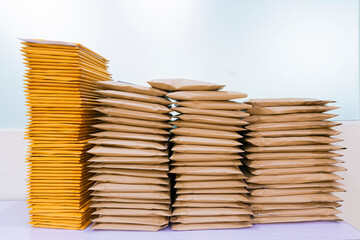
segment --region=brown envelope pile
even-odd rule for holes
[[[107,70],[107,60],[89,49],[79,44],[63,42],[24,39],[22,51],[27,69],[25,75],[25,82],[26,104],[28,108],[29,123],[27,127],[27,138],[29,142],[29,147],[27,161],[29,165],[28,182],[28,202],[30,210],[30,224],[36,227],[74,229],[85,229],[91,222],[89,218],[91,211],[89,207],[90,197],[88,189],[90,184],[89,178],[92,174],[87,171],[86,167],[90,154],[86,153],[89,148],[88,139],[93,130],[91,126],[94,122],[93,117],[97,115],[96,111],[92,110],[96,103],[95,99],[100,95],[93,91],[97,88],[95,82],[112,79]]]
[[[245,144],[246,158],[244,162],[247,168],[247,182],[251,197],[251,209],[254,214],[253,223],[295,222],[306,221],[329,220],[341,220],[335,215],[341,212],[335,208],[340,206],[341,199],[331,193],[345,191],[336,180],[343,179],[334,172],[347,170],[345,168],[334,165],[343,162],[336,159],[340,154],[333,152],[344,148],[332,144],[341,140],[332,136],[339,134],[333,127],[340,124],[327,120],[337,115],[325,113],[338,107],[326,106],[333,101],[325,101],[314,99],[294,99],[262,99],[248,100],[253,107],[247,111],[251,115],[243,120],[251,123],[245,127],[249,130],[245,138]]]
[[[239,141],[242,137],[238,132],[244,130],[243,126],[247,124],[242,118],[250,115],[242,111],[252,106],[230,100],[247,97],[244,93],[228,91],[218,91],[225,86],[204,82],[181,79],[161,79],[148,82],[151,86],[169,92],[166,96],[173,101],[174,121],[170,122],[176,127],[171,130],[172,136],[170,141],[172,146],[171,165],[170,173],[175,174],[175,185],[176,193],[171,220],[172,224],[172,230],[189,230],[239,228],[251,226],[250,218],[251,212],[249,207],[245,179],[246,178],[238,166],[242,164],[240,154],[243,150]]]
[[[167,92],[153,88],[134,85],[122,82],[105,82],[98,84],[101,89],[96,92],[103,96],[97,101],[102,105],[94,109],[104,115],[96,119],[101,122],[93,126],[102,131],[92,134],[95,138],[88,142],[96,145],[87,152],[96,155],[89,160],[90,172],[97,174],[90,179],[96,183],[90,188],[93,202],[91,207],[96,210],[92,213],[93,229],[157,231],[167,226],[171,212],[170,186],[168,174],[169,164],[167,145],[169,131],[172,126],[168,123],[170,119],[168,106],[171,102],[163,97]]]

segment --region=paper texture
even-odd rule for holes
[[[88,163],[86,161],[92,156],[85,152],[92,146],[86,142],[91,138],[90,134],[95,131],[91,126],[94,122],[93,118],[98,116],[97,112],[92,109],[97,105],[96,100],[99,96],[96,92],[96,83],[111,80],[111,76],[108,71],[107,60],[98,54],[79,44],[63,42],[32,39],[23,39],[23,46],[21,50],[24,57],[24,63],[26,68],[24,84],[25,88],[28,123],[25,137],[29,141],[27,158],[28,168],[28,203],[30,218],[30,224],[35,227],[79,230],[84,229],[91,224],[90,217],[93,210],[90,206],[90,193],[89,188],[92,182],[88,179],[95,174],[87,172]]]
[[[247,103],[254,106],[246,111],[251,115],[243,119],[251,124],[245,127],[250,131],[246,133],[244,148],[245,152],[243,163],[246,170],[245,174],[250,196],[251,209],[253,210],[253,223],[267,223],[313,221],[326,220],[336,221],[341,219],[335,216],[340,212],[337,208],[341,199],[332,194],[346,191],[337,180],[343,180],[340,176],[334,173],[347,170],[343,167],[337,165],[344,161],[335,158],[343,155],[334,152],[345,148],[333,144],[342,140],[331,136],[338,135],[338,131],[331,129],[341,123],[329,121],[336,114],[324,113],[339,108],[326,105],[334,102],[325,100],[292,98],[286,99],[251,99]]]
[[[96,183],[90,187],[93,203],[91,207],[95,210],[92,215],[93,229],[118,230],[157,231],[167,226],[171,215],[171,183],[168,175],[169,169],[168,147],[169,131],[172,126],[168,122],[172,117],[168,114],[172,111],[166,106],[172,102],[163,97],[167,92],[155,88],[135,85],[121,82],[111,82],[107,84],[97,84],[103,89],[95,91],[105,97],[97,100],[98,104],[95,110],[105,115],[96,118],[99,122],[92,127],[102,130],[91,134],[94,138],[88,142],[95,145],[87,151],[95,156],[90,159],[89,172],[96,174],[90,178]]]

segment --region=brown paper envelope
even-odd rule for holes
[[[199,109],[184,107],[176,107],[171,109],[172,110],[180,113],[195,114],[210,116],[230,117],[237,118],[245,117],[249,116],[249,114],[239,110],[213,110],[203,109]]]
[[[239,153],[244,151],[237,147],[210,146],[200,145],[175,145],[172,149],[172,151],[176,152],[185,153],[189,153],[194,154],[198,153],[217,154],[234,154]]]
[[[156,226],[162,226],[168,224],[169,220],[167,217],[163,217],[153,216],[148,217],[140,216],[141,217],[133,216],[100,216],[93,219],[91,220],[95,223],[119,223],[136,224],[140,224]]]
[[[341,125],[341,123],[329,121],[309,121],[307,122],[281,122],[273,123],[275,122],[267,123],[254,123],[250,124],[247,126],[245,128],[251,131],[268,131],[289,130],[295,130],[316,129],[320,129],[333,127]]]
[[[325,128],[322,128],[318,129],[314,129],[294,130],[274,131],[268,131],[250,132],[246,133],[246,136],[253,137],[291,137],[312,136],[330,136],[339,135],[341,132],[331,129]]]
[[[210,189],[206,188],[204,189],[178,189],[176,190],[176,194],[180,195],[181,194],[210,194],[217,193],[221,194],[226,193],[224,194],[232,193],[230,194],[236,193],[234,194],[239,193],[243,194],[250,193],[244,188],[218,188]]]
[[[218,90],[222,89],[225,85],[221,85],[208,82],[194,80],[184,79],[154,79],[146,82],[148,83],[148,84],[155,88],[161,89],[167,91],[201,91]]]
[[[131,209],[135,209],[160,210],[168,210],[170,209],[170,205],[168,204],[148,203],[127,203],[107,202],[95,202],[90,206],[93,208],[114,208]]]
[[[244,175],[238,167],[174,167],[168,172],[170,173],[181,174],[200,175],[228,175],[235,174]]]
[[[89,141],[89,143],[97,145],[103,145],[121,147],[139,149],[151,149],[166,150],[167,148],[166,144],[158,143],[159,142],[141,141],[125,140],[119,139],[101,138],[97,138]]]
[[[342,205],[336,202],[331,202],[327,203],[321,202],[315,202],[313,203],[307,203],[287,204],[251,204],[251,208],[253,211],[256,210],[267,210],[286,209],[302,209],[321,208],[335,208],[340,206]]]
[[[236,126],[241,126],[246,125],[249,123],[245,121],[238,118],[229,118],[225,117],[209,116],[200,115],[186,114],[182,114],[178,116],[177,117],[183,121],[192,122],[202,123],[209,124],[225,125]]]
[[[156,134],[165,135],[169,134],[169,131],[162,129],[157,128],[141,127],[125,125],[116,124],[108,123],[101,123],[93,126],[94,127],[100,129],[109,131],[128,132],[138,133],[151,134]]]
[[[106,105],[111,106],[116,108],[127,109],[143,112],[157,113],[164,114],[171,112],[171,111],[167,106],[159,104],[142,102],[140,101],[136,101],[124,99],[108,98],[104,98],[100,99],[96,100],[103,105]]]
[[[136,193],[116,192],[107,192],[99,191],[95,191],[91,193],[92,196],[107,197],[121,198],[136,199],[143,199],[162,200],[166,200],[170,199],[170,194],[167,192],[140,192]]]
[[[198,100],[204,101],[218,100],[223,101],[241,98],[246,98],[247,94],[239,92],[231,91],[175,91],[177,92],[172,92],[167,94],[166,97],[177,100],[193,100],[197,101]]]
[[[115,90],[97,90],[96,93],[100,94],[105,97],[109,97],[113,98],[124,99],[143,102],[154,103],[164,105],[168,105],[172,103],[168,100],[164,98],[155,96],[148,95],[136,93],[127,92]]]
[[[224,160],[225,161],[209,161],[191,162],[180,161],[178,162],[173,162],[172,161],[171,166],[197,166],[195,167],[204,166],[237,166],[242,165],[242,162],[239,160],[232,160],[228,161]]]
[[[247,112],[251,114],[267,115],[276,114],[280,114],[301,113],[320,113],[337,109],[340,107],[330,106],[315,105],[311,105],[309,106],[287,106],[267,107],[256,107],[250,108]]]
[[[99,191],[116,192],[157,192],[161,191],[168,192],[169,190],[169,186],[160,185],[152,184],[134,184],[114,183],[95,183],[91,188],[90,186],[89,190]]]
[[[287,183],[285,184],[261,184],[247,183],[247,188],[250,189],[259,189],[274,188],[278,189],[287,188],[297,188],[316,187],[336,187],[345,185],[336,181],[324,181],[322,182],[313,182],[305,183],[291,184]]]
[[[279,168],[296,167],[307,167],[325,165],[332,164],[341,163],[342,161],[334,159],[328,159],[324,158],[326,159],[295,159],[273,160],[263,160],[265,161],[257,160],[244,160],[244,164],[249,167],[252,168],[257,169],[261,168],[262,169]]]
[[[249,207],[246,203],[232,202],[210,202],[204,203],[206,202],[191,202],[179,201],[175,201],[172,205],[172,207],[195,207],[200,208],[204,207],[206,208],[215,207],[219,207],[238,208],[242,208],[249,209]]]
[[[192,154],[176,153],[176,152],[171,155],[170,159],[174,161],[189,162],[196,161],[194,162],[206,161],[204,162],[211,161],[215,161],[234,160],[240,159],[243,157],[237,154]]]
[[[168,199],[151,199],[127,198],[108,197],[104,197],[94,196],[92,199],[92,201],[96,202],[98,201],[102,202],[117,203],[142,203],[147,204],[149,203],[154,204],[152,203],[161,204],[165,204],[169,205],[171,203],[170,198]]]
[[[246,183],[242,180],[229,180],[225,181],[201,181],[181,182],[176,182],[174,188],[189,189],[193,189],[200,188],[198,189],[211,188],[223,188],[246,187]]]
[[[211,138],[230,139],[238,139],[243,137],[239,134],[235,132],[227,131],[213,130],[194,128],[189,128],[179,127],[171,130],[171,133],[182,136],[201,137]]]
[[[249,99],[247,103],[251,104],[254,106],[264,107],[279,106],[298,106],[307,105],[324,105],[328,103],[333,103],[336,101],[320,100],[312,98],[270,98],[268,99]]]
[[[201,230],[220,229],[234,229],[250,227],[252,226],[251,222],[243,221],[239,222],[233,222],[231,223],[227,222],[209,223],[198,223],[186,224],[180,223],[172,224],[171,230],[179,231],[186,230]]]
[[[256,146],[287,146],[296,145],[317,144],[325,144],[338,142],[343,140],[340,139],[322,136],[307,136],[305,137],[280,137],[270,138],[268,137],[264,138],[260,137],[254,138],[248,137],[250,138],[246,138],[246,141]]]
[[[166,224],[161,226],[157,226],[141,224],[134,224],[116,223],[96,223],[91,226],[91,229],[108,230],[124,230],[129,231],[127,230],[140,231],[157,231],[166,227],[168,225]]]
[[[131,133],[127,132],[106,131],[105,131],[101,132],[99,132],[91,134],[91,135],[96,137],[111,138],[120,139],[135,140],[154,141],[160,142],[164,142],[168,140],[168,138],[166,135],[150,134]]]
[[[159,178],[163,178],[168,179],[168,176],[166,172],[165,171],[147,170],[142,170],[122,169],[113,169],[102,168],[98,169],[93,169],[89,170],[89,172],[94,173],[113,174],[129,176],[144,177]]]
[[[129,209],[111,208],[106,208],[102,209],[94,210],[93,215],[97,215],[120,216],[166,216],[164,217],[170,216],[171,213],[170,210],[165,210],[145,209]]]
[[[105,89],[110,89],[122,91],[126,92],[130,92],[148,95],[159,96],[165,96],[166,92],[161,90],[150,87],[136,85],[124,82],[115,82],[112,81],[108,82],[98,82],[97,85],[102,88]]]
[[[96,146],[92,148],[87,152],[89,153],[100,156],[110,156],[108,157],[115,156],[119,156],[140,157],[144,157],[149,156],[147,157],[156,156],[167,156],[167,152],[153,149],[132,149],[128,148],[112,147]]]
[[[165,114],[153,113],[145,112],[130,110],[122,108],[108,107],[97,107],[93,109],[104,114],[117,117],[133,118],[136,119],[154,121],[166,121],[170,120],[170,116],[169,116]]]
[[[252,115],[248,117],[244,118],[244,120],[250,123],[267,123],[286,122],[298,122],[315,121],[319,121],[324,120],[338,116],[334,114],[320,113],[297,113],[295,114],[290,114],[270,115]]]
[[[178,223],[190,224],[195,223],[202,223],[231,222],[231,223],[238,222],[250,222],[250,216],[246,215],[227,215],[223,216],[177,216],[171,217],[171,222]]]
[[[256,160],[271,160],[276,159],[274,160],[287,159],[303,159],[324,158],[328,158],[341,157],[342,155],[337,153],[327,152],[285,152],[281,153],[247,153],[246,156],[247,159]]]
[[[261,218],[263,217],[257,217],[252,220],[252,223],[256,224],[261,223],[259,224],[269,223],[273,223],[292,222],[300,222],[319,221],[341,221],[342,219],[334,215],[329,215],[331,216],[304,216],[284,217],[267,217]]]
[[[90,180],[100,182],[119,183],[139,184],[152,184],[169,185],[169,180],[167,179],[159,178],[139,177],[120,175],[102,174],[98,174],[90,178]]]
[[[330,165],[326,165],[322,166],[314,166],[302,167],[282,168],[262,169],[251,169],[253,168],[248,169],[249,172],[254,175],[261,175],[259,176],[266,175],[275,175],[290,174],[311,173],[316,173],[329,172],[329,173],[341,171],[346,171],[347,169],[343,167]]]
[[[287,196],[259,197],[255,196],[251,196],[250,198],[250,202],[253,203],[300,203],[321,202],[338,202],[343,200],[329,193],[318,193],[316,194],[295,195]]]
[[[208,181],[227,180],[239,180],[246,179],[246,177],[247,176],[238,174],[228,175],[185,175],[181,174],[176,176],[176,181],[181,182],[203,181]]]
[[[99,156],[95,156],[88,160],[89,162],[108,163],[114,163],[133,164],[157,164],[168,163],[169,161],[168,157],[164,156],[166,157],[107,157]]]
[[[235,126],[226,125],[214,124],[203,123],[191,122],[183,121],[181,120],[171,121],[170,123],[178,127],[195,128],[205,129],[212,130],[232,131],[234,132],[239,131],[244,131],[245,129],[241,127]]]
[[[318,182],[325,181],[340,180],[344,178],[332,173],[304,173],[306,174],[302,174],[280,175],[273,175],[257,176],[253,176],[255,175],[248,176],[247,182],[251,183],[264,184],[273,184],[286,183],[290,184],[295,183],[303,183]]]
[[[308,187],[304,188],[294,188],[274,189],[255,189],[250,191],[252,196],[280,196],[293,195],[310,194],[319,193],[340,192],[344,192],[345,190],[341,188],[335,187],[318,187],[310,188],[312,187]]]
[[[249,209],[239,208],[185,208],[181,208],[177,207],[173,209],[172,217],[173,216],[213,216],[234,215],[251,215],[252,213]]]
[[[169,129],[173,126],[165,122],[161,122],[142,120],[134,119],[119,117],[104,116],[102,117],[98,117],[94,119],[96,119],[104,122],[108,122],[117,124],[122,125],[128,125],[144,127],[152,128]]]
[[[240,141],[229,139],[209,138],[207,137],[200,137],[180,136],[174,136],[170,141],[176,144],[180,144],[199,145],[218,146],[239,146],[243,144],[239,142]]]
[[[96,168],[105,168],[124,169],[129,169],[148,170],[153,170],[164,171],[168,172],[169,170],[169,165],[168,163],[162,164],[151,164],[153,165],[145,164],[127,164],[119,163],[121,164],[111,163],[94,163],[89,166],[89,167]]]
[[[176,197],[176,201],[198,202],[240,202],[247,203],[249,202],[248,197],[247,197],[243,194],[200,194],[198,195],[180,195]]]
[[[310,209],[290,209],[270,210],[254,210],[254,216],[267,217],[282,216],[287,217],[300,216],[298,217],[305,216],[324,216],[333,215],[341,213],[342,212],[338,210],[333,208],[312,208]]]
[[[249,152],[262,152],[266,153],[279,152],[315,152],[336,151],[345,149],[346,148],[340,146],[328,144],[318,144],[316,145],[304,145],[286,146],[282,146],[276,147],[278,146],[266,147],[259,147],[249,146],[245,147],[245,150]]]
[[[233,101],[178,101],[174,104],[184,107],[187,107],[197,109],[218,110],[243,110],[251,108],[251,105],[246,104]]]

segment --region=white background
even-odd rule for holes
[[[342,108],[336,112],[340,114],[338,119],[347,120],[359,120],[359,4],[357,0],[127,0],[30,0],[0,0],[0,199],[25,199],[26,166],[25,161],[26,142],[22,139],[26,120],[22,84],[24,69],[21,58],[19,38],[35,38],[79,42],[110,59],[110,70],[115,80],[144,84],[146,80],[157,78],[179,77],[209,81],[226,84],[228,89],[246,92],[251,98],[266,97],[312,97],[336,100]],[[359,213],[359,150],[360,121],[346,123],[339,129],[345,132],[338,138],[344,138],[345,142],[340,144],[349,148],[344,153],[345,166],[350,170],[343,174],[348,192],[340,195],[345,199],[342,217],[360,228]]]
[[[357,0],[126,0],[30,0],[0,0],[0,109],[2,113],[0,120],[0,128],[23,128],[26,121],[22,83],[23,67],[20,52],[20,42],[17,38],[37,38],[53,40],[61,40],[81,43],[104,56],[110,60],[110,70],[115,80],[127,81],[144,84],[146,80],[157,78],[179,77],[216,82],[226,84],[228,89],[246,92],[251,98],[264,97],[312,97],[337,100],[342,109],[337,110],[341,120],[359,120],[359,70],[358,65],[359,5]]]

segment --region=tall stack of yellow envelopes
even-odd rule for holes
[[[256,99],[248,102],[254,106],[249,110],[250,116],[245,119],[251,124],[246,127],[249,131],[244,141],[248,144],[245,148],[247,160],[244,161],[248,171],[248,186],[251,196],[251,208],[254,214],[253,223],[295,222],[325,220],[340,220],[335,214],[341,213],[336,208],[340,206],[341,199],[331,193],[344,191],[336,180],[343,179],[334,172],[347,170],[335,164],[343,162],[335,158],[341,156],[333,151],[342,150],[342,147],[332,144],[341,140],[331,136],[339,134],[333,127],[340,124],[327,120],[337,115],[324,113],[337,108],[325,104],[333,102],[314,99]]]
[[[238,166],[242,164],[240,155],[243,151],[240,147],[241,143],[237,140],[242,137],[238,132],[244,130],[242,126],[248,124],[240,118],[249,115],[241,110],[251,107],[249,105],[229,100],[247,97],[244,93],[228,91],[219,91],[223,85],[191,80],[179,79],[161,79],[147,82],[152,86],[164,90],[171,91],[166,96],[173,101],[176,120],[171,123],[176,127],[171,130],[172,136],[171,141],[172,145],[171,168],[170,173],[175,174],[175,180],[176,198],[174,203],[171,221],[173,230],[189,230],[212,229],[241,228],[251,226],[250,218],[251,212],[248,205],[245,177]]]
[[[170,118],[168,114],[171,110],[166,106],[171,103],[163,97],[166,92],[148,87],[134,85],[122,82],[106,82],[97,84],[103,89],[96,91],[104,97],[97,100],[102,106],[94,108],[105,115],[96,118],[102,122],[93,126],[103,131],[92,134],[95,138],[89,142],[96,145],[87,152],[95,155],[90,161],[91,172],[97,174],[91,178],[96,182],[91,188],[93,197],[93,229],[157,231],[167,226],[169,222],[170,210],[170,185],[168,176],[169,164],[167,145],[169,130],[171,126],[168,122]]]
[[[85,229],[91,222],[89,218],[91,213],[90,205],[90,193],[88,189],[90,184],[90,175],[86,168],[90,155],[86,152],[89,148],[88,140],[90,133],[95,132],[91,126],[94,122],[93,118],[97,113],[92,109],[95,105],[98,94],[94,92],[96,88],[95,82],[112,79],[107,71],[107,60],[99,55],[79,44],[49,41],[24,39],[22,51],[27,69],[25,76],[26,100],[28,108],[29,123],[27,127],[27,138],[29,142],[29,148],[27,160],[29,165],[28,182],[28,201],[31,217],[30,224],[36,227],[74,229]]]

